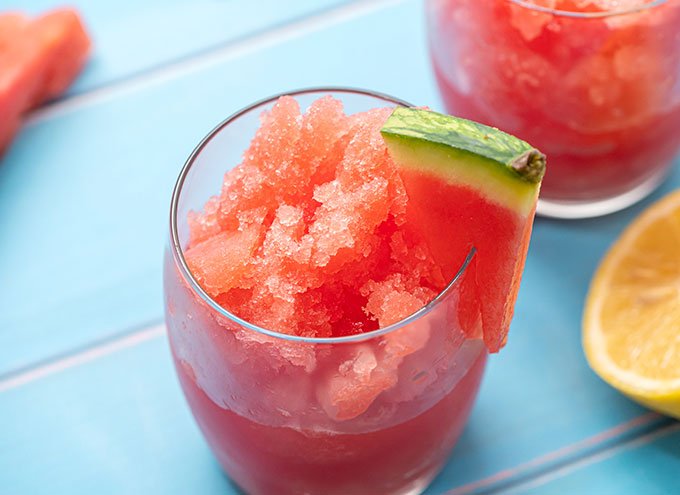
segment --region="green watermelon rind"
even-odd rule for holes
[[[467,120],[422,109],[399,107],[389,117],[382,128],[381,133],[388,147],[390,154],[399,167],[404,167],[434,174],[451,183],[462,183],[479,190],[491,199],[523,212],[534,205],[545,170],[545,156],[528,143],[495,128]]]

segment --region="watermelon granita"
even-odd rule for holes
[[[629,205],[651,191],[667,171],[680,145],[680,0],[427,0],[428,33],[434,70],[446,108],[453,114],[495,126],[529,141],[550,156],[551,165],[542,187],[540,212],[556,216],[588,216],[605,213]]]
[[[181,384],[196,419],[223,468],[242,489],[251,494],[419,494],[442,467],[470,413],[489,351],[498,351],[505,341],[528,243],[538,190],[545,166],[545,157],[523,141],[491,128],[425,110],[393,107],[398,102],[367,93],[311,90],[257,104],[229,119],[203,142],[186,165],[172,199],[172,245],[165,262],[166,319],[172,352]],[[223,170],[243,151],[240,163],[225,174],[220,193],[206,200],[205,190],[215,166]],[[242,135],[256,132],[246,150]]]

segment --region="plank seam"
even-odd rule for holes
[[[25,121],[25,127],[36,125],[83,108],[98,104],[164,83],[189,73],[199,71],[242,56],[349,21],[405,2],[407,0],[359,0],[329,9],[251,34],[161,66],[158,66],[105,85],[55,101],[32,112]]]
[[[525,479],[532,477],[530,473],[538,471],[544,472],[552,467],[562,465],[584,453],[591,452],[599,447],[609,445],[638,430],[652,427],[663,420],[660,414],[653,412],[648,412],[637,417],[591,436],[530,460],[512,468],[500,471],[492,475],[445,492],[445,495],[468,495],[478,493],[493,493],[519,478]]]
[[[680,432],[680,423],[667,418],[668,420],[653,430],[593,452],[583,457],[571,461],[543,473],[538,474],[515,484],[486,493],[491,494],[513,494],[522,493],[529,489],[533,489],[586,467],[606,460],[620,453],[649,444],[661,438]]]
[[[153,339],[161,337],[165,332],[165,327],[163,323],[155,322],[155,323],[120,334],[114,336],[89,345],[83,348],[56,356],[20,369],[8,372],[0,376],[0,394],[72,368],[77,367],[123,350],[131,348]]]

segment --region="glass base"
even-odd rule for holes
[[[441,469],[437,469],[437,470],[427,476],[413,482],[410,486],[406,487],[398,492],[398,495],[419,495],[423,494]]]
[[[543,217],[565,219],[579,219],[597,217],[616,212],[626,208],[645,198],[659,186],[667,174],[668,170],[664,169],[650,177],[634,188],[622,194],[616,196],[598,200],[574,201],[539,198],[536,214]]]

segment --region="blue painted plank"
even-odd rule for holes
[[[531,495],[568,494],[629,495],[674,495],[680,492],[680,425],[677,423],[664,429],[576,464],[546,475],[526,484],[502,493]]]
[[[296,0],[292,2],[282,2],[278,0],[260,0],[256,2],[245,0],[124,0],[113,2],[98,0],[70,0],[68,4],[77,8],[82,14],[94,42],[92,57],[87,67],[67,94],[74,94],[93,89],[130,76],[255,34],[274,27],[348,3],[351,0]],[[56,0],[10,0],[2,3],[1,10],[20,10],[34,15],[65,4]]]
[[[0,491],[6,495],[44,494],[67,495],[142,493],[176,494],[199,493],[228,495],[237,493],[222,474],[199,433],[184,402],[175,379],[165,339],[156,338],[132,348],[112,354],[82,367],[71,368],[23,387],[0,393],[0,420],[3,425],[0,435]]]
[[[0,211],[3,211],[3,234],[13,241],[0,243],[0,369],[6,371],[117,333],[129,324],[160,318],[160,257],[165,230],[170,189],[184,157],[210,127],[239,106],[279,90],[317,84],[348,84],[389,92],[415,102],[440,107],[428,66],[420,2],[414,0],[299,34],[295,39],[247,55],[230,55],[214,65],[195,68],[173,79],[153,82],[113,99],[84,102],[78,110],[67,107],[27,128],[0,168]],[[579,318],[588,280],[599,256],[640,207],[599,220],[579,222],[538,221],[508,349],[494,358],[469,428],[445,472],[429,493],[439,493],[505,471],[510,472],[536,458],[580,442],[643,414],[643,411],[603,385],[587,370],[579,347]],[[147,479],[140,470],[118,475],[148,480],[155,476],[183,478],[197,475],[180,466],[152,472]],[[69,385],[88,398],[90,365]],[[99,388],[116,390],[117,373],[100,377]],[[41,435],[20,439],[27,450],[40,447]],[[37,392],[24,402],[51,406]],[[677,171],[663,190],[680,185]],[[0,396],[0,413],[6,409],[5,397]],[[119,363],[118,373],[128,367],[128,360]]]

